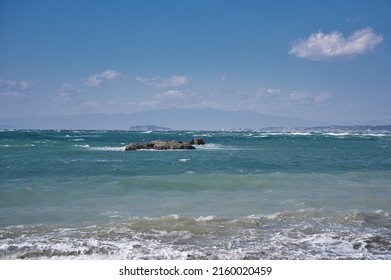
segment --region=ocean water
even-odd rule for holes
[[[331,127],[306,129],[272,129],[255,132],[210,132],[188,131],[155,132],[105,131],[68,131],[6,130],[0,131],[0,259],[252,259],[391,259],[391,127]],[[187,141],[194,137],[203,138],[206,144],[193,150],[151,151],[124,151],[125,144],[159,139]]]

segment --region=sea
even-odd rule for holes
[[[0,130],[0,259],[90,259],[139,260],[227,260],[265,259],[274,260],[327,260],[391,259],[391,126],[371,127],[329,127],[289,129],[273,128],[254,131],[143,131],[39,130]],[[207,143],[192,150],[151,150],[125,151],[126,144],[158,140],[188,141],[194,138],[201,138]]]

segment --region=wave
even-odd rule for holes
[[[359,133],[351,132],[353,133],[346,132],[336,133],[328,132],[330,133],[325,133],[322,135],[326,136],[339,138],[354,137],[360,137],[364,138],[373,137],[390,137],[391,135],[391,134],[379,133]]]
[[[87,144],[84,145],[74,145],[72,146],[76,147],[89,148],[91,146]]]
[[[125,151],[125,146],[120,147],[114,146],[116,147],[108,146],[103,146],[101,147],[89,147],[88,146],[89,150],[94,151]]]
[[[200,145],[196,146],[196,149],[201,150],[220,150],[227,149],[227,147],[223,147],[225,146],[221,144],[207,143],[209,144]]]
[[[125,151],[125,146],[91,146],[88,144],[76,144],[72,146],[76,147],[85,148],[90,151]]]
[[[346,132],[297,132],[291,131],[293,132],[264,132],[252,135],[252,136],[247,135],[246,137],[260,138],[277,137],[319,137],[317,136],[340,138],[346,138],[350,137],[361,138],[380,137],[382,138],[387,137],[391,137],[391,133],[368,133]]]
[[[0,259],[176,259],[391,259],[391,219],[389,213],[381,211],[367,212],[326,213],[309,208],[293,212],[282,212],[269,215],[253,215],[232,219],[215,216],[186,217],[177,215],[170,215],[159,217],[139,217],[121,218],[119,222],[78,227],[63,227],[59,225],[11,226],[0,229]]]
[[[320,127],[298,128],[280,128],[260,130],[254,133],[254,137],[282,136],[318,136],[341,137],[391,137],[391,126],[386,126],[384,127]]]
[[[208,144],[201,145],[197,145],[196,148],[198,150],[228,150],[226,151],[235,150],[243,150],[243,148],[241,147],[237,147],[229,145],[222,144],[216,143],[206,143]]]

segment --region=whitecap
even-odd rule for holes
[[[90,149],[88,150],[97,151],[125,151],[125,146],[119,147],[104,146],[100,147],[89,147],[89,145],[85,145]]]
[[[219,144],[209,143],[210,144],[200,145],[196,146],[196,149],[203,150],[220,150],[224,149],[223,145]]]
[[[195,134],[192,136],[197,137],[213,137],[213,135],[211,134]],[[189,133],[191,133],[190,131]]]
[[[212,221],[216,219],[217,217],[215,215],[211,215],[209,216],[205,216],[207,217],[201,216],[196,219],[197,222],[199,222]]]
[[[72,145],[75,147],[79,147],[87,148],[91,147],[87,144],[85,145]]]

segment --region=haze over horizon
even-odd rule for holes
[[[210,109],[228,112],[250,112],[312,122],[344,125],[369,124],[391,124],[391,78],[391,1],[325,1],[321,2],[299,1],[183,1],[174,0],[162,1],[47,1],[4,0],[0,2],[0,123],[6,125],[1,120],[26,116],[57,116],[87,114],[129,114],[176,108],[180,110]],[[91,127],[98,127],[102,118],[90,118]],[[144,125],[145,123],[129,123],[129,125]]]

